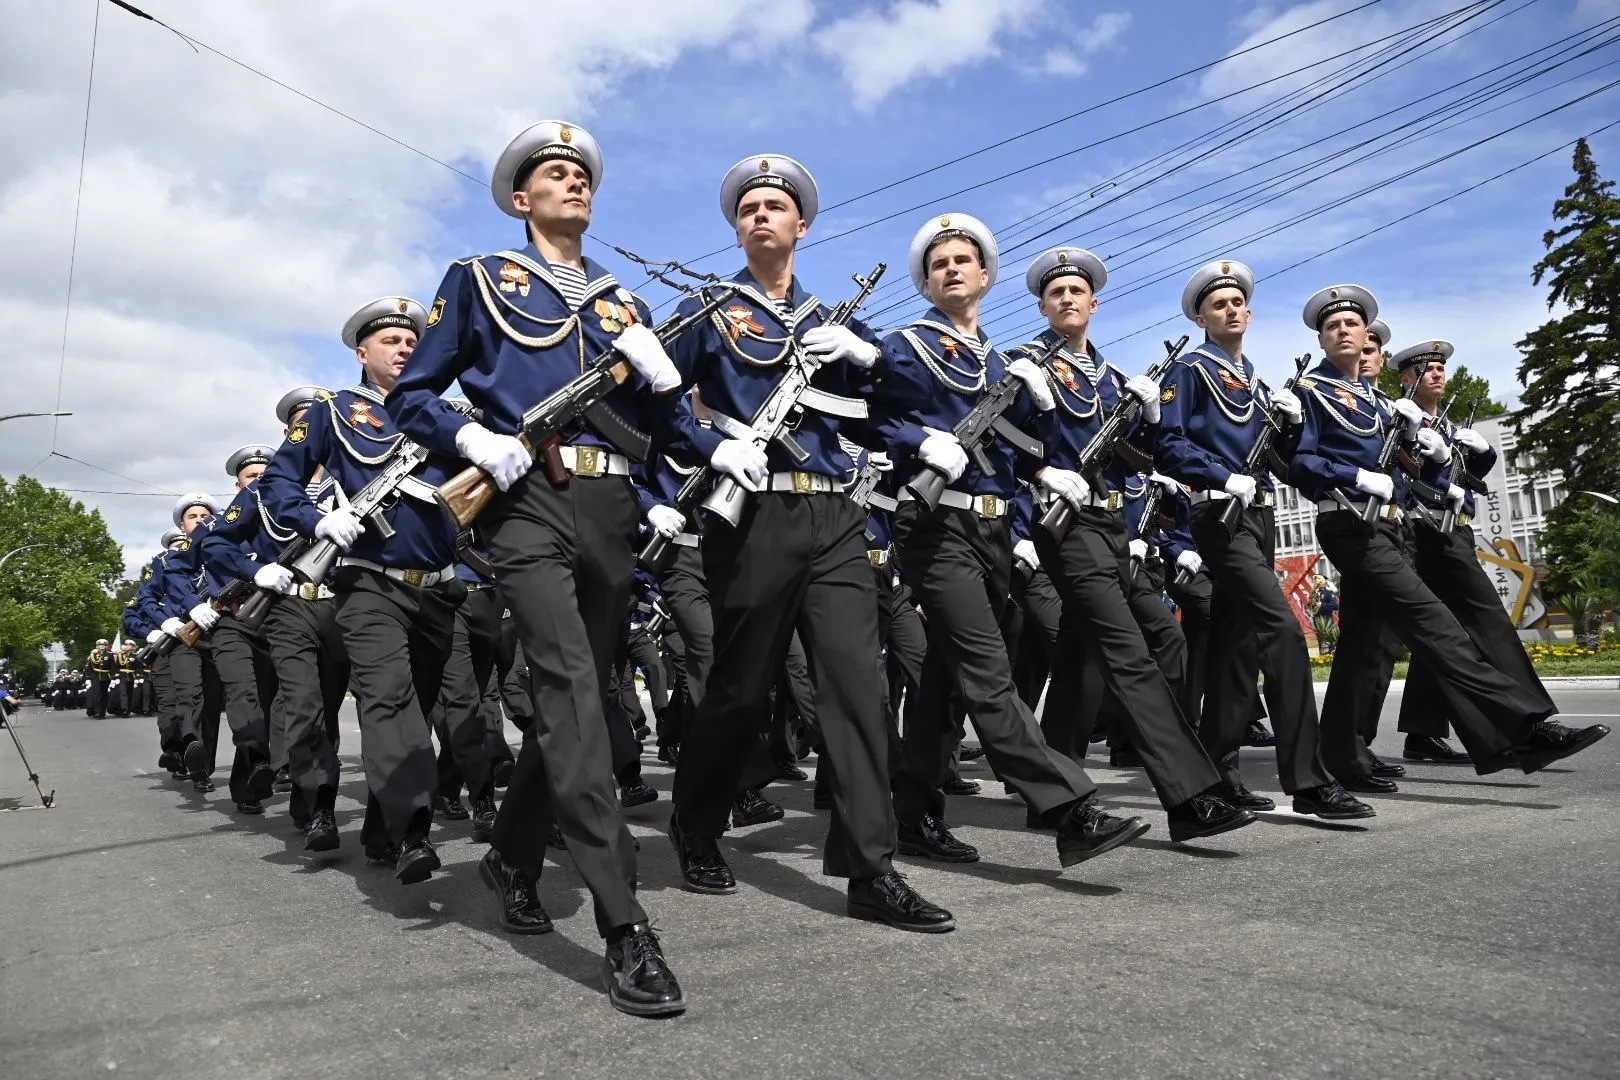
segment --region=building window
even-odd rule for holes
[[[1510,516],[1512,520],[1518,520],[1522,519],[1521,499],[1519,493],[1514,492],[1510,494]]]

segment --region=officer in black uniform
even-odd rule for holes
[[[823,873],[848,879],[848,914],[918,932],[942,932],[955,926],[950,913],[924,900],[892,867],[896,828],[888,794],[888,740],[877,656],[877,596],[865,539],[866,512],[841,493],[854,464],[837,439],[863,417],[879,346],[861,324],[825,325],[829,311],[794,275],[796,248],[815,218],[820,200],[813,179],[800,162],[768,153],[736,163],[721,183],[721,208],[747,258],[747,267],[731,279],[740,290],[711,321],[676,343],[674,354],[684,382],[695,385],[712,413],[712,429],[683,414],[683,439],[670,452],[689,464],[704,463],[749,494],[736,525],[711,514],[704,531],[702,553],[715,627],[715,655],[703,699],[683,740],[676,773],[671,835],[688,889],[730,894],[737,884],[717,845],[747,764],[759,753],[759,723],[796,629],[817,671],[814,708],[826,751],[817,767],[831,767],[832,815],[823,860]],[[793,433],[808,459],[795,463],[778,445],[762,446],[747,425],[792,363],[812,365],[818,404],[805,407]]]
[[[1192,533],[1202,566],[1212,581],[1211,622],[1222,630],[1212,639],[1206,662],[1206,684],[1199,736],[1225,775],[1228,797],[1238,806],[1258,810],[1274,808],[1272,800],[1247,790],[1239,771],[1238,750],[1255,715],[1257,680],[1263,671],[1267,709],[1275,726],[1279,780],[1297,812],[1335,821],[1371,817],[1375,811],[1340,788],[1320,759],[1318,719],[1307,648],[1301,627],[1277,583],[1273,562],[1275,536],[1271,479],[1243,472],[1245,460],[1267,422],[1292,425],[1299,417],[1299,401],[1290,391],[1268,391],[1243,349],[1254,279],[1247,265],[1224,258],[1205,265],[1192,276],[1182,294],[1182,313],[1206,331],[1205,341],[1176,360],[1161,381],[1161,420],[1156,458],[1159,469],[1192,490]],[[1221,514],[1231,498],[1244,504],[1231,535],[1221,525]]]
[[[1516,765],[1529,774],[1587,747],[1608,732],[1601,725],[1575,730],[1550,722],[1546,699],[1490,665],[1449,610],[1421,580],[1401,552],[1395,482],[1378,458],[1393,423],[1403,427],[1405,436],[1421,445],[1421,409],[1415,427],[1406,409],[1385,417],[1359,369],[1368,321],[1377,316],[1376,299],[1360,285],[1338,285],[1314,293],[1304,308],[1305,323],[1316,330],[1327,359],[1300,382],[1305,421],[1290,463],[1290,481],[1318,506],[1316,532],[1324,551],[1342,575],[1345,596],[1358,591],[1438,679],[1460,735],[1481,775]],[[1369,677],[1367,655],[1342,636],[1334,666],[1346,665],[1347,677]]]
[[[86,707],[88,717],[99,719],[107,715],[109,698],[112,685],[117,675],[117,659],[111,650],[109,639],[98,639],[86,662],[90,685]]]
[[[426,310],[411,298],[388,296],[366,304],[346,321],[341,337],[362,367],[362,382],[313,405],[290,432],[261,479],[260,490],[271,517],[294,527],[303,535],[331,541],[343,552],[332,574],[336,621],[346,647],[358,709],[369,798],[360,840],[369,859],[392,863],[401,884],[424,882],[441,863],[428,838],[437,777],[431,736],[425,715],[438,696],[451,645],[455,609],[466,599],[466,587],[455,574],[456,537],[436,498],[435,488],[446,480],[453,460],[429,455],[380,509],[393,534],[385,538],[374,517],[363,520],[344,502],[324,513],[305,487],[324,468],[342,492],[358,494],[395,455],[411,449],[384,406],[425,325]]]
[[[635,847],[615,801],[604,695],[617,639],[629,607],[634,538],[639,518],[624,451],[591,425],[565,433],[557,453],[567,481],[555,484],[516,437],[524,412],[573,379],[609,348],[617,349],[637,372],[604,400],[621,419],[644,430],[671,408],[679,376],[650,328],[647,306],[581,251],[604,161],[596,141],[578,125],[548,120],[523,130],[499,156],[490,187],[500,210],[526,223],[524,247],[453,263],[435,299],[426,335],[388,408],[404,429],[432,449],[461,455],[486,471],[503,492],[479,520],[505,607],[510,609],[532,678],[536,738],[525,738],[480,872],[500,897],[502,926],[512,933],[543,933],[552,927],[534,892],[554,820],[594,900],[597,928],[607,943],[603,977],[613,1006],[638,1016],[682,1012],[685,1000],[636,895]],[[455,379],[485,420],[474,422],[438,397]]]

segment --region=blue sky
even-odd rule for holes
[[[652,257],[690,259],[729,245],[716,186],[734,160],[766,152],[797,156],[818,178],[824,208],[800,260],[800,279],[832,303],[850,292],[849,275],[884,259],[891,271],[869,316],[886,327],[919,311],[903,265],[907,241],[924,217],[952,210],[980,216],[1011,250],[986,308],[991,337],[1011,345],[1035,328],[1022,270],[1044,246],[1077,242],[1108,258],[1112,276],[1092,333],[1128,371],[1146,367],[1164,339],[1194,329],[1175,314],[1188,263],[1219,254],[1245,260],[1261,275],[1250,355],[1279,378],[1291,356],[1316,346],[1298,311],[1319,286],[1355,280],[1379,295],[1398,346],[1435,335],[1458,343],[1458,359],[1511,395],[1518,337],[1545,317],[1543,294],[1529,282],[1553,201],[1570,178],[1568,149],[1362,241],[1355,238],[1620,118],[1620,88],[1606,90],[1401,180],[1390,179],[1620,79],[1620,0],[1389,0],[967,159],[976,150],[1365,2],[1092,5],[1046,0],[626,2],[600,11],[540,2],[517,24],[502,5],[328,4],[291,24],[275,5],[153,0],[146,8],[184,32],[479,178],[524,123],[556,116],[588,126],[607,154],[592,234]],[[101,506],[133,558],[151,549],[168,513],[163,491],[224,487],[219,462],[241,442],[275,436],[269,406],[293,379],[349,380],[354,365],[335,338],[344,316],[372,295],[403,290],[427,301],[449,259],[514,244],[518,229],[476,184],[117,9],[102,6],[68,347],[61,337],[94,0],[56,4],[0,48],[0,115],[28,152],[0,169],[0,312],[21,345],[5,406],[53,408],[59,373],[74,416],[54,431],[57,450],[135,478],[136,484],[48,454],[52,432],[11,423],[0,446],[0,475],[29,471],[68,488],[153,491],[154,495],[82,496]],[[1600,167],[1620,178],[1620,126],[1592,139]],[[642,277],[603,246],[590,251],[633,286]],[[729,250],[698,265],[727,274],[740,263]],[[915,173],[924,175],[867,198],[855,197]],[[642,291],[656,305],[670,294],[654,283]],[[1298,112],[1251,129],[1292,104]]]

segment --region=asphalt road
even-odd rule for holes
[[[106,1075],[173,1078],[562,1076],[623,1077],[1614,1077],[1620,1055],[1620,735],[1536,777],[1417,765],[1368,828],[1325,828],[1282,814],[1198,848],[1174,848],[1144,777],[1098,765],[1092,770],[1110,804],[1146,814],[1156,827],[1139,843],[1060,875],[1049,835],[1025,831],[1022,806],[989,782],[979,796],[952,799],[952,821],[986,860],[960,869],[913,862],[905,868],[921,892],[955,911],[960,929],[946,936],[909,935],[845,918],[841,884],[818,875],[823,816],[810,811],[809,784],[773,785],[786,820],[733,834],[725,843],[742,888],[731,898],[681,892],[666,839],[667,797],[630,813],[642,848],[642,893],[691,1002],[685,1017],[649,1022],[614,1013],[598,987],[600,948],[581,885],[567,862],[547,868],[541,895],[559,931],[533,939],[499,932],[465,822],[435,830],[446,869],[426,884],[405,888],[360,857],[358,740],[347,717],[342,849],[321,860],[305,854],[278,796],[263,818],[237,817],[224,790],[198,797],[157,771],[153,720],[103,720],[27,708],[17,731],[58,807],[0,813],[0,1076],[9,1080]],[[1620,692],[1611,687],[1556,690],[1570,723],[1617,722]],[[0,810],[38,805],[8,738],[0,735]],[[1246,750],[1244,768],[1253,788],[1278,793],[1270,753]],[[1392,698],[1378,751],[1398,755]],[[649,763],[647,776],[667,794],[669,771]]]

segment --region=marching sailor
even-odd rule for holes
[[[433,494],[452,462],[429,455],[374,514],[362,519],[344,502],[324,512],[306,489],[321,468],[352,499],[405,448],[406,439],[384,406],[416,344],[427,315],[422,306],[410,297],[386,296],[365,304],[346,321],[340,337],[361,366],[361,382],[312,405],[291,430],[260,480],[260,492],[271,519],[296,529],[301,535],[331,542],[342,552],[331,575],[335,617],[349,660],[359,716],[368,796],[361,841],[368,859],[392,863],[401,884],[424,882],[441,863],[428,838],[437,772],[426,712],[437,699],[451,644],[454,613],[467,593],[454,571],[455,537]],[[292,575],[273,572],[267,586],[285,591],[293,585]]]
[[[638,1016],[682,1011],[685,999],[637,898],[634,844],[613,794],[613,756],[603,699],[616,647],[629,610],[635,532],[640,519],[624,447],[594,421],[561,434],[564,442],[541,470],[519,438],[525,411],[583,373],[589,364],[612,347],[636,372],[604,398],[607,411],[623,425],[645,431],[659,413],[671,410],[678,376],[652,330],[648,307],[581,251],[603,169],[602,151],[588,131],[568,122],[544,121],[519,132],[496,161],[490,192],[501,211],[525,223],[522,249],[459,260],[450,267],[432,305],[427,334],[389,404],[390,413],[409,435],[441,453],[461,455],[491,476],[501,492],[479,520],[504,606],[510,610],[534,688],[535,738],[525,737],[480,873],[500,897],[502,926],[512,933],[544,933],[552,925],[534,893],[554,821],[593,897],[598,931],[607,943],[603,977],[613,1006]],[[476,422],[439,396],[456,380],[484,420]]]
[[[1245,461],[1270,416],[1285,424],[1298,421],[1298,400],[1291,392],[1269,391],[1243,350],[1255,278],[1247,265],[1225,258],[1198,269],[1181,296],[1183,314],[1206,332],[1205,341],[1173,362],[1161,383],[1161,417],[1156,459],[1159,469],[1192,490],[1191,532],[1201,563],[1212,583],[1211,623],[1223,629],[1209,643],[1200,738],[1225,775],[1228,798],[1240,807],[1271,810],[1273,801],[1248,790],[1238,769],[1238,751],[1256,711],[1256,680],[1264,672],[1266,706],[1275,726],[1279,781],[1296,812],[1334,820],[1371,817],[1374,810],[1345,793],[1320,761],[1318,719],[1306,642],[1298,622],[1278,587],[1273,564],[1275,537],[1271,479],[1244,471]],[[1221,524],[1222,512],[1233,498],[1243,505],[1230,535]]]

